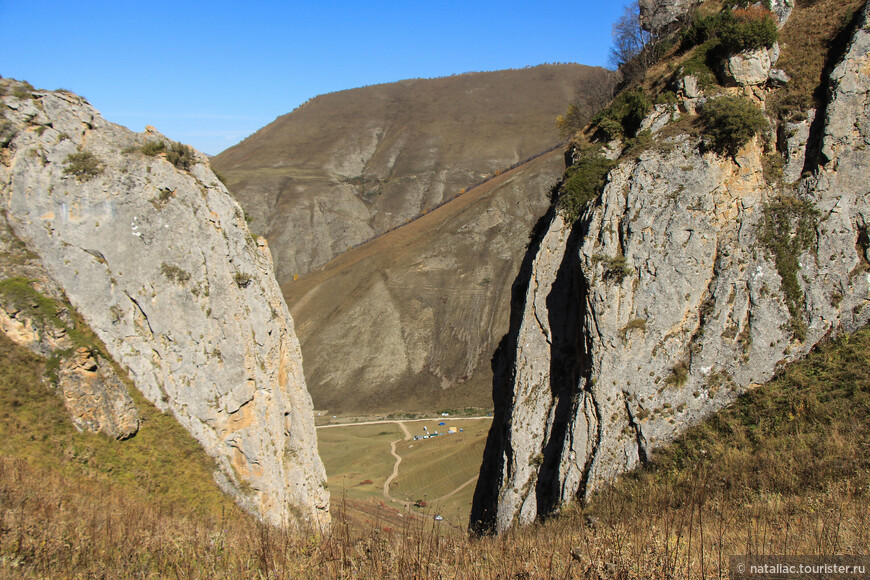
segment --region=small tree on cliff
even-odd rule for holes
[[[629,84],[642,77],[645,72],[656,61],[656,56],[652,41],[654,36],[643,28],[641,24],[639,4],[636,0],[625,8],[624,13],[614,25],[612,31],[613,45],[610,52],[610,64],[623,73],[625,81]]]

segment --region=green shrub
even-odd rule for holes
[[[151,140],[142,145],[139,149],[144,155],[149,156],[155,156],[161,153],[165,152],[166,148],[164,142],[157,140]]]
[[[14,137],[16,133],[15,128],[11,122],[3,120],[4,121],[0,121],[0,148],[4,148],[7,147]]]
[[[764,48],[770,48],[778,39],[779,32],[777,23],[772,13],[768,10],[754,7],[743,9],[738,9],[732,12],[722,13],[732,15],[728,18],[723,18],[718,31],[718,35],[725,51],[732,54],[743,51]]]
[[[696,47],[693,54],[686,60],[684,61],[679,73],[681,77],[689,75],[694,76],[698,82],[699,86],[704,89],[716,83],[717,81],[715,70],[718,65],[720,58],[717,53],[719,45],[718,41],[714,39],[705,42]]]
[[[104,167],[98,158],[88,151],[80,151],[80,152],[69,154],[65,161],[68,164],[62,173],[72,175],[79,181],[82,182],[90,180],[103,172]]]
[[[191,275],[183,269],[177,266],[164,263],[161,264],[161,273],[170,280],[177,283],[182,284],[190,280]]]
[[[763,112],[745,98],[738,96],[725,96],[706,102],[701,111],[701,121],[713,150],[721,154],[727,153],[734,156],[738,150],[760,131],[766,128],[768,124]]]
[[[627,137],[634,137],[643,120],[653,107],[653,103],[641,88],[630,91],[626,91],[617,96],[611,104],[593,117],[592,123],[600,129],[604,137],[612,139],[620,135],[613,134],[618,132]]]
[[[609,141],[619,138],[623,135],[623,127],[619,122],[611,118],[603,118],[597,125],[604,138]]]
[[[603,275],[604,280],[612,280],[620,283],[628,276],[634,273],[634,269],[629,266],[626,258],[622,253],[612,257],[599,257],[599,260],[604,262],[605,269]]]
[[[579,218],[588,202],[596,198],[603,188],[606,182],[606,176],[615,163],[603,157],[600,152],[596,151],[582,156],[578,162],[566,171],[566,177],[560,189],[560,193],[557,203],[557,208],[568,222],[572,223]]]
[[[665,385],[674,387],[675,388],[680,388],[687,382],[689,371],[688,365],[683,361],[678,361],[672,368],[670,374],[665,380]]]
[[[727,7],[718,13],[695,19],[682,35],[681,47],[685,50],[714,40],[720,57],[744,51],[770,47],[778,40],[779,34],[777,22],[774,16],[768,9],[757,7],[738,8],[733,10]]]
[[[195,159],[193,149],[189,146],[174,142],[166,153],[166,158],[176,167],[183,170],[189,170],[195,163]]]
[[[816,225],[819,215],[812,203],[808,201],[782,196],[768,202],[764,209],[764,218],[760,240],[773,255],[776,268],[781,280],[781,286],[790,315],[790,325],[794,339],[802,341],[806,334],[806,325],[803,320],[804,304],[804,294],[798,278],[800,267],[799,257],[807,250],[815,251],[816,241]]]
[[[166,159],[178,169],[189,170],[196,162],[193,149],[189,146],[176,142],[172,142],[168,148],[165,142],[158,140],[150,140],[140,147],[139,151],[145,155],[153,157],[163,153]]]
[[[234,273],[234,280],[239,288],[245,288],[249,285],[253,278],[250,274],[239,272]]]

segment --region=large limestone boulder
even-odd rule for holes
[[[740,86],[758,86],[767,82],[771,71],[771,60],[769,50],[765,48],[743,52],[730,56],[723,64],[723,75],[730,82]]]
[[[135,435],[139,427],[138,411],[122,382],[108,361],[98,356],[94,357],[85,347],[76,350],[74,355],[62,361],[59,366],[57,386],[60,390],[66,407],[76,428],[82,431],[100,432],[117,439],[125,439]]]
[[[115,360],[127,370],[139,390],[161,410],[170,411],[219,462],[219,482],[247,508],[274,524],[328,525],[328,497],[323,466],[317,454],[312,407],[302,373],[300,351],[293,324],[274,276],[269,247],[251,238],[242,211],[210,169],[204,155],[175,147],[160,134],[139,135],[104,120],[84,99],[64,91],[27,93],[4,79],[4,131],[12,135],[0,154],[0,203],[13,233],[35,254]],[[153,157],[140,152],[147,140]]]

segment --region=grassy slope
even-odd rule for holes
[[[69,479],[93,481],[99,485],[116,486],[149,500],[199,515],[215,515],[233,507],[233,502],[222,493],[212,479],[215,464],[201,449],[196,441],[168,414],[163,414],[135,391],[130,392],[141,412],[142,425],[137,435],[127,441],[117,442],[103,435],[77,431],[72,424],[61,399],[40,382],[44,360],[13,344],[4,335],[0,335],[0,454],[25,460],[36,469],[56,470]]]
[[[870,546],[870,463],[866,452],[870,440],[870,328],[828,344],[795,365],[654,456],[652,465],[595,496],[586,508],[570,508],[552,520],[495,538],[470,539],[449,533],[420,519],[404,518],[405,526],[386,534],[374,525],[358,530],[347,526],[339,508],[332,538],[298,538],[256,526],[232,507],[223,520],[198,514],[196,505],[158,500],[157,494],[84,462],[64,456],[64,446],[45,444],[43,468],[3,454],[0,458],[0,569],[9,574],[61,577],[157,575],[193,577],[241,577],[270,573],[277,578],[307,575],[342,577],[488,577],[530,574],[596,578],[727,577],[727,555],[750,553],[867,553]],[[37,384],[40,360],[1,341],[4,391],[17,392],[19,406],[32,404],[21,395]],[[17,419],[17,440],[40,439],[45,425]],[[112,471],[128,470],[120,460]],[[61,419],[45,417],[62,429]]]

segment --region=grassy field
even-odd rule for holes
[[[392,472],[395,460],[390,453],[390,442],[402,438],[404,434],[397,424],[393,423],[318,429],[318,449],[327,470],[329,489],[334,499],[340,498],[343,494],[352,499],[368,499],[374,497],[382,497],[383,483]]]
[[[398,422],[323,428],[318,429],[319,450],[327,470],[329,487],[334,505],[339,505],[342,498],[350,500],[347,509],[359,513],[359,500],[381,506],[378,517],[396,523],[384,509],[392,507],[394,516],[408,512],[423,517],[441,515],[445,523],[455,529],[463,529],[467,526],[473,492],[491,420],[454,419],[443,418],[424,421],[401,421],[408,433],[403,431]],[[393,472],[397,459],[391,452],[391,443],[395,443],[395,453],[402,458],[398,471],[389,488],[394,502],[384,496],[384,484]],[[440,435],[427,440],[413,438],[438,431]],[[371,522],[374,516],[355,513],[356,518]],[[412,507],[419,500],[425,501],[424,507]],[[448,434],[449,427],[455,427],[458,433]]]

